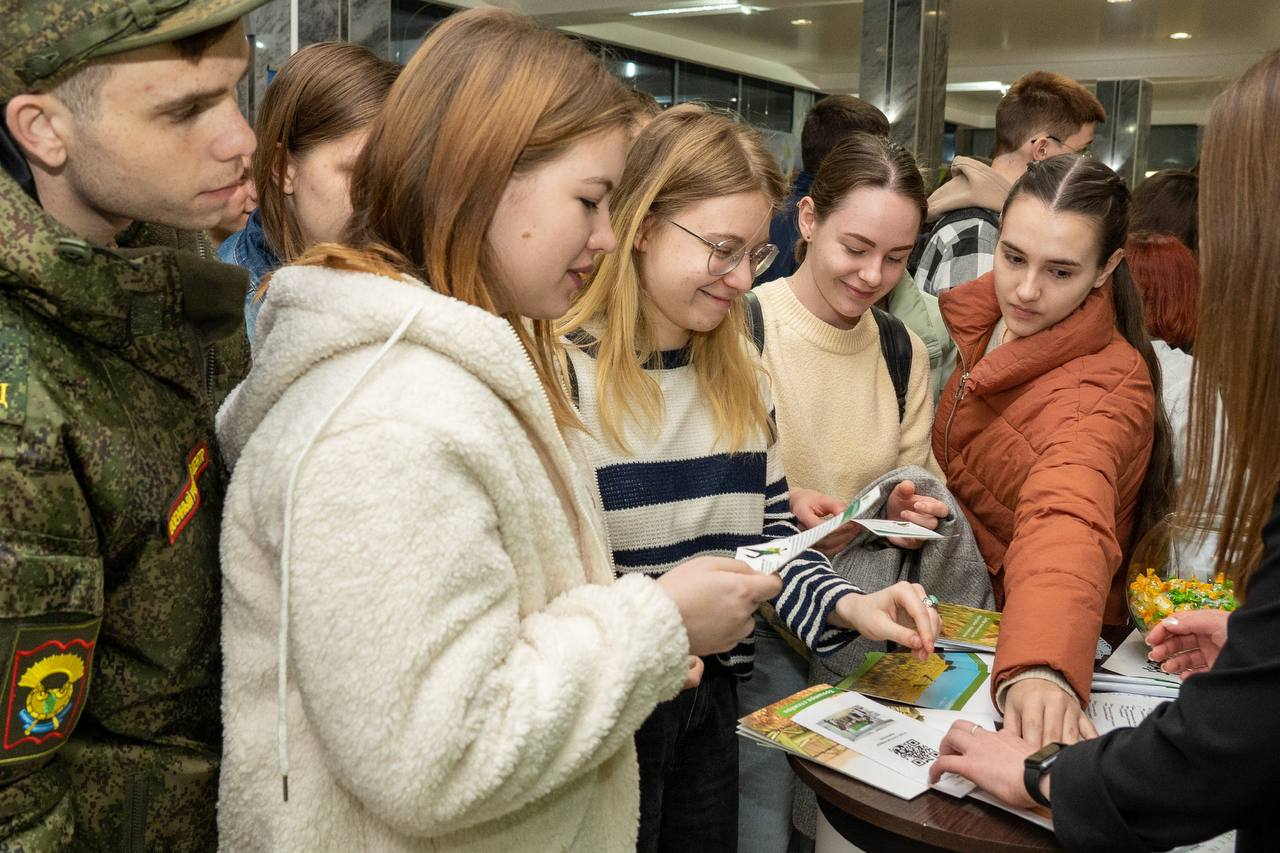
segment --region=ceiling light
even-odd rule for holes
[[[1127,3],[1132,1],[1130,0],[1106,0],[1110,4],[1114,4]]]
[[[979,81],[975,82],[968,82],[948,83],[946,87],[946,92],[998,92],[1003,93],[1008,90],[1008,86],[999,81]]]
[[[628,78],[633,78],[637,76],[637,68],[636,63],[628,61],[624,66],[624,76]]]
[[[630,12],[629,16],[638,17],[663,16],[728,12],[741,12],[748,8],[737,2],[723,2],[681,7],[672,7],[641,11]]]
[[[798,27],[811,25],[814,22],[810,19],[804,18],[799,18],[791,20],[791,24]]]
[[[1169,38],[1175,40],[1184,40],[1189,39],[1193,36],[1186,32],[1174,32],[1169,35]]]

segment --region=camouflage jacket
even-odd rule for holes
[[[220,618],[219,527],[226,480],[213,429],[216,406],[248,369],[241,310],[247,281],[243,271],[214,262],[203,237],[152,226],[134,226],[111,249],[87,244],[52,219],[9,176],[0,171],[0,579],[0,850],[212,850],[216,845],[215,811],[220,743]]]

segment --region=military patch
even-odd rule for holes
[[[0,764],[29,760],[56,750],[67,741],[80,715],[89,687],[92,662],[100,619],[78,625],[27,627],[18,629],[8,675],[0,693],[0,705],[5,711],[3,740],[0,744]]]
[[[202,440],[189,455],[186,465],[186,479],[167,509],[166,516],[166,531],[169,543],[174,544],[179,536],[195,515],[201,504],[201,497],[199,489],[199,477],[207,469],[209,462],[209,451],[207,443]]]
[[[0,320],[0,423],[19,425],[24,424],[26,412],[29,346],[28,334],[25,327],[15,322],[5,323]]]

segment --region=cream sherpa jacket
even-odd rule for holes
[[[686,671],[688,641],[676,607],[654,582],[638,576],[614,582],[583,471],[561,437],[532,365],[506,321],[411,281],[298,266],[278,272],[258,324],[254,369],[218,414],[223,455],[234,467],[223,528],[224,753],[219,800],[220,846],[228,851],[632,851],[637,837],[638,787],[632,735],[656,704],[676,694]],[[289,474],[315,429],[336,405],[336,412],[305,454],[292,494],[287,635],[281,637],[281,563]],[[288,651],[286,726],[277,727],[278,642]],[[378,351],[419,305],[402,338],[361,378]],[[282,801],[279,739],[288,742],[289,801]]]

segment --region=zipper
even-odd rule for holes
[[[944,455],[943,466],[944,472],[949,464],[950,459],[949,446],[949,439],[951,427],[957,410],[966,393],[966,388],[970,373],[962,348],[957,344],[956,349],[962,371],[960,379],[944,429]],[[944,313],[939,311],[948,335],[954,341],[955,337]]]
[[[126,779],[124,792],[126,817],[122,842],[122,848],[125,853],[146,853],[147,815],[150,800],[149,781],[145,775],[135,775]]]

